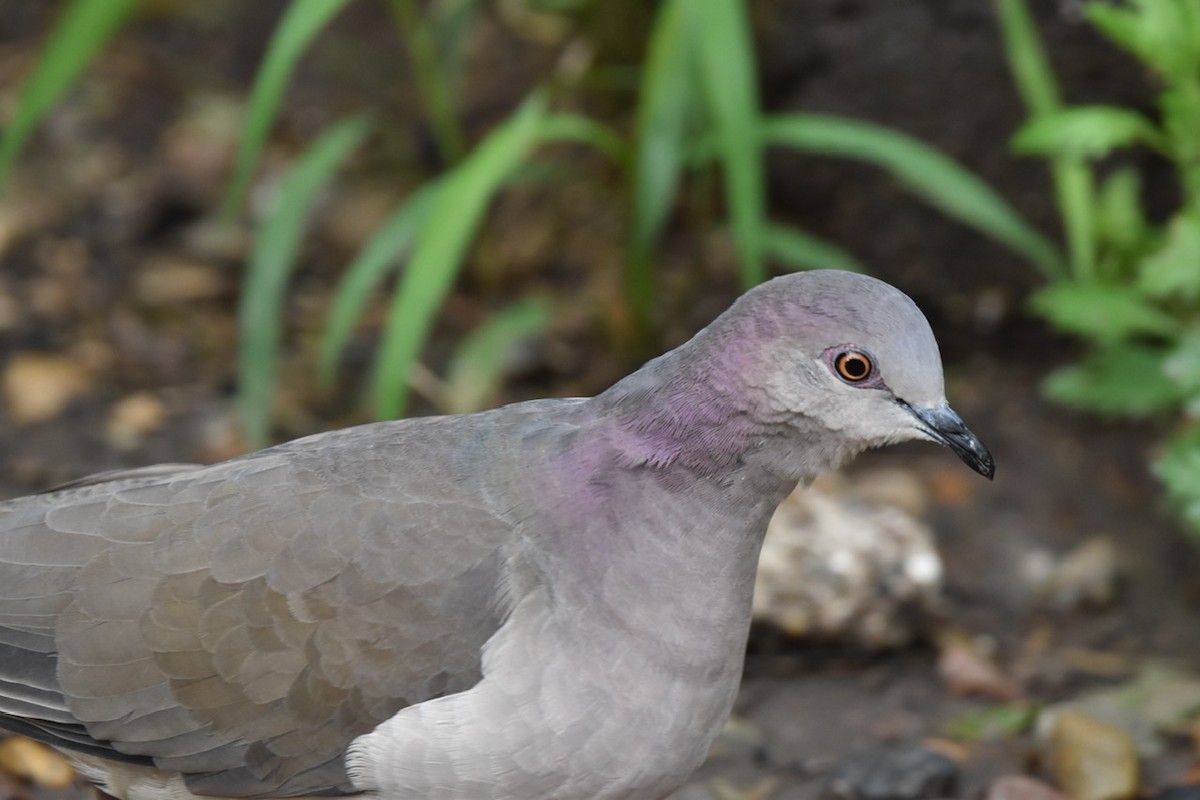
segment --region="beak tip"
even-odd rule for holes
[[[960,416],[947,405],[933,408],[918,408],[907,406],[920,422],[922,431],[933,440],[947,447],[953,452],[969,467],[989,480],[994,480],[995,467],[993,458],[989,450],[975,434],[967,428]]]
[[[994,463],[990,457],[989,457],[984,465],[983,463],[976,471],[990,481],[994,480],[995,470]]]

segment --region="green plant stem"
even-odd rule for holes
[[[1017,89],[1032,118],[1056,111],[1061,107],[1060,94],[1051,68],[1025,0],[995,0],[997,14],[1004,40],[1006,53]],[[1057,201],[1063,221],[1072,273],[1078,280],[1093,280],[1096,276],[1096,233],[1094,215],[1094,177],[1085,159],[1075,156],[1055,156],[1051,161],[1051,172]]]
[[[457,163],[465,154],[465,139],[458,118],[450,71],[444,68],[440,57],[437,39],[432,22],[423,16],[416,0],[389,0],[389,5],[410,53],[420,93],[426,107],[432,132],[443,160],[448,166]]]
[[[1073,274],[1076,279],[1090,281],[1096,279],[1096,228],[1095,224],[1094,177],[1091,170],[1082,158],[1061,156],[1052,159],[1051,168],[1057,203],[1063,218],[1068,251]]]

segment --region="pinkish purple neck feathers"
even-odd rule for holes
[[[628,464],[661,467],[679,465],[708,478],[720,478],[739,465],[748,451],[763,441],[777,427],[758,418],[750,388],[762,358],[761,341],[774,333],[770,319],[728,315],[717,320],[688,343],[652,361],[595,399],[616,422],[613,442],[626,456]]]

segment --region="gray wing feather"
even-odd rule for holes
[[[59,491],[0,503],[0,725],[32,733],[52,743],[183,771],[192,791],[228,796],[315,794],[350,790],[340,757],[349,741],[411,703],[466,689],[478,679],[481,646],[502,621],[496,601],[502,551],[512,532],[501,510],[490,508],[471,475],[488,429],[509,426],[525,413],[510,409],[476,417],[472,429],[454,417],[384,424],[326,434],[209,467],[167,465],[82,479]]]

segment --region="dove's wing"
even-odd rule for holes
[[[348,743],[404,706],[467,688],[478,680],[481,646],[503,621],[497,588],[510,527],[481,498],[470,463],[504,414],[464,425],[461,417],[383,423],[317,436],[213,466],[136,470],[78,482],[68,489],[0,503],[0,725],[66,748],[182,772],[193,792],[228,796],[281,795],[350,790],[340,758]]]

